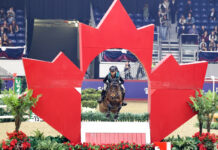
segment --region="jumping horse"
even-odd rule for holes
[[[120,82],[116,80],[112,80],[112,81],[110,84],[109,82],[107,87],[108,87],[106,91],[106,95],[104,101],[100,104],[99,105],[100,112],[105,113],[106,113],[106,117],[109,118],[110,116],[110,112],[114,113],[115,114],[114,117],[115,120],[118,119],[120,110],[121,110],[122,104],[122,91],[121,87],[119,83]]]

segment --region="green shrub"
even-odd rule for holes
[[[35,106],[35,105],[39,99],[41,95],[38,95],[36,98],[32,97],[33,93],[33,90],[26,89],[26,93],[19,97],[12,89],[7,90],[9,91],[6,90],[3,92],[4,96],[3,95],[2,99],[5,105],[7,105],[7,109],[10,111],[13,116],[15,120],[15,129],[18,133],[19,127],[20,129],[21,121],[25,120],[24,119],[24,116],[29,114],[28,113],[30,112],[31,108]]]
[[[37,150],[64,150],[68,149],[68,146],[64,144],[56,142],[57,141],[47,140],[39,140],[37,144],[37,145],[34,146],[34,149]]]
[[[90,89],[86,89],[82,91],[81,98],[82,101],[86,100],[87,101],[93,100],[97,101],[101,96],[101,91],[97,91],[96,89],[88,88]]]
[[[96,108],[98,103],[96,102],[98,101],[92,100],[88,101],[82,101],[81,104],[82,102],[82,107]]]
[[[149,114],[148,113],[140,114],[123,113],[122,113],[121,112],[117,121],[126,122],[124,121],[129,122],[133,121],[140,122],[144,122],[148,121],[149,117]],[[114,115],[112,114],[110,119],[106,118],[105,114],[104,113],[96,112],[82,112],[81,117],[83,121],[114,121]]]
[[[81,96],[82,101],[87,100],[98,100],[100,98],[100,94],[86,94],[88,93],[84,94]]]
[[[101,91],[91,88],[87,88],[87,89],[82,90],[82,94],[101,94]]]
[[[178,136],[176,137],[178,138],[172,137],[165,139],[164,140],[164,141],[168,142],[172,142],[171,143],[173,147],[172,148],[172,150],[197,150],[198,148],[197,144],[200,142],[199,140],[191,137],[180,138],[182,137]]]

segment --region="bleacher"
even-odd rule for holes
[[[197,29],[200,30],[200,29],[202,25],[206,26],[206,28],[209,32],[209,33],[213,30],[216,25],[218,25],[218,20],[213,21],[209,20],[209,14],[211,9],[214,8],[216,9],[214,10],[218,10],[218,4],[216,1],[215,5],[207,0],[192,0],[192,11],[193,9],[192,15],[195,19],[195,24]],[[181,0],[179,0],[178,3],[178,10],[177,19],[178,19],[182,16],[180,15],[184,15],[185,8],[187,1]],[[190,27],[192,26],[187,26],[188,29],[192,28]],[[218,16],[218,12],[216,12],[217,17]]]
[[[24,27],[26,26],[25,19],[25,14],[24,10],[18,9],[17,10],[15,9],[14,11],[16,15],[15,18],[16,24],[18,25],[19,31],[15,33],[11,33],[9,32],[8,31],[7,36],[10,42],[11,43],[7,46],[0,47],[0,57],[2,58],[17,59],[21,58],[23,56],[24,48],[25,44],[26,46],[25,34],[26,36],[25,32],[26,28]],[[3,24],[3,19],[0,23],[0,28]],[[9,8],[4,8],[5,14],[8,9]],[[9,27],[10,24],[7,22]]]
[[[155,19],[144,19],[144,18],[142,13],[138,13],[132,14],[134,13],[129,13],[129,16],[132,20],[136,26],[138,28],[142,26],[148,25],[151,24],[155,24]],[[94,10],[94,13],[95,23],[98,24],[104,15],[104,12],[99,12],[98,10]]]
[[[146,19],[145,19],[143,15],[143,11],[140,12],[142,13],[129,13],[128,11],[128,14],[137,28],[150,24],[156,24],[154,36],[154,41],[153,58],[156,62],[160,61],[163,57],[165,53],[168,54],[174,54],[172,50],[176,45],[177,49],[178,57],[176,54],[176,60],[180,63],[187,63],[200,60],[203,60],[198,58],[199,54],[199,50],[200,36],[198,35],[187,35],[189,34],[178,36],[178,39],[175,39],[175,41],[170,41],[168,38],[168,41],[164,41],[164,44],[160,39],[158,27],[159,27],[157,23],[159,21],[152,18]],[[214,8],[216,9],[214,10],[218,10],[218,2],[212,3],[210,1],[206,0],[191,0],[192,4],[192,16],[194,17],[197,30],[200,31],[201,26],[205,26],[209,34],[211,33],[215,26],[218,26],[218,16],[217,20],[213,21],[209,19],[209,14],[211,9]],[[177,0],[178,9],[177,16],[177,32],[181,27],[178,22],[180,17],[185,14],[185,18],[187,17],[185,13],[186,6],[187,2],[187,0]],[[94,8],[93,10],[94,20],[97,26],[100,21],[106,12],[104,12],[98,11],[100,10]],[[186,25],[186,30],[188,31],[192,26],[190,25]],[[188,37],[188,39],[186,43],[181,39]],[[218,15],[218,11],[216,11],[216,15],[217,17]],[[167,49],[167,51],[164,49],[163,51],[163,47]],[[214,64],[214,60],[218,60],[213,58],[213,62]],[[208,55],[206,56],[212,56],[210,55],[206,54]],[[174,44],[177,43],[177,45]],[[209,58],[208,61],[210,61]]]

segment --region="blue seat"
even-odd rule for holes
[[[196,13],[192,16],[196,19],[200,17],[199,13]]]
[[[23,26],[22,27],[24,26],[24,22],[17,22],[18,27],[19,26]]]
[[[16,10],[16,14],[19,13],[24,13],[24,10],[18,9]]]
[[[184,2],[179,2],[179,6],[184,6]]]
[[[206,7],[207,5],[207,3],[206,2],[203,2],[202,1],[201,6]]]
[[[184,11],[183,7],[181,7],[177,10],[180,12],[183,12]]]
[[[26,18],[22,15],[18,15],[17,14],[16,19],[20,18],[24,18],[22,19]]]
[[[198,7],[199,5],[199,3],[198,2],[194,2],[194,7]]]
[[[206,13],[202,13],[201,17],[203,18],[201,19],[208,18],[208,15]]]
[[[141,19],[137,19],[135,20],[136,24],[142,24],[143,20]]]
[[[140,24],[136,24],[136,28],[139,28],[143,25]]]
[[[6,35],[9,37],[7,38],[11,38],[9,39],[14,38],[15,38],[15,34],[11,33],[10,33]]]
[[[136,15],[135,13],[135,18],[139,19],[138,18],[140,19],[143,18],[143,15],[139,13],[137,13]]]
[[[199,11],[199,9],[196,5],[196,9],[195,7],[193,10],[195,13]]]
[[[201,23],[199,19],[196,19],[195,22],[196,25],[200,25],[200,23]]]
[[[17,39],[24,39],[25,38],[25,34],[19,33],[17,33],[16,36]]]
[[[24,22],[26,20],[23,18],[16,18],[16,22]]]
[[[208,29],[213,30],[215,26],[214,25],[210,25],[210,28]]]
[[[202,20],[201,24],[207,26],[208,25],[208,21],[209,20],[205,19],[203,20]]]
[[[100,17],[96,18],[95,17],[95,21],[99,23],[101,19]]]
[[[20,46],[24,46],[25,45],[25,41],[23,40],[17,40],[17,45]]]
[[[19,27],[19,32],[25,32],[25,28],[21,27]]]
[[[11,42],[13,46],[16,46],[17,42],[15,39],[11,39]]]

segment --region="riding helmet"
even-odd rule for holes
[[[115,72],[116,71],[116,67],[115,66],[111,66],[109,69],[110,72]]]

